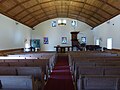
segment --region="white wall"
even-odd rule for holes
[[[102,47],[106,47],[107,45],[107,38],[112,38],[113,42],[113,47],[112,48],[116,49],[120,49],[120,15],[117,16],[102,24],[95,28],[94,27],[93,33],[94,31],[94,44],[95,42],[95,41],[98,37],[98,39],[101,38],[102,39],[100,43],[100,44]]]
[[[10,49],[23,48],[24,48],[24,43],[25,39],[27,39],[29,44],[29,40],[31,35],[30,36],[31,32],[31,29],[28,27],[24,25],[19,23],[17,24],[15,23],[17,22],[1,14],[0,15],[0,50]]]
[[[50,50],[48,51],[53,51],[55,50],[54,46],[59,45],[63,46],[64,45],[69,46],[67,45],[71,45],[71,36],[70,32],[75,31],[80,31],[79,35],[78,36],[79,41],[83,35],[84,36],[87,38],[87,44],[92,44],[94,43],[94,39],[93,34],[91,30],[91,27],[88,25],[82,22],[78,21],[76,22],[78,22],[78,26],[74,29],[71,25],[71,22],[73,19],[66,18],[67,22],[67,25],[65,26],[59,26],[57,25],[56,27],[52,27],[51,24],[51,22],[55,20],[58,21],[59,18],[55,18],[57,19],[52,19],[41,23],[33,28],[35,28],[36,29],[32,31],[32,39],[40,39],[41,45],[41,50],[43,51]],[[67,37],[67,42],[68,40],[67,44],[61,44],[61,38],[63,37]],[[43,44],[43,37],[48,37],[49,41],[49,44]],[[64,19],[63,17],[62,19]]]

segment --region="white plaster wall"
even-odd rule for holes
[[[117,16],[104,23],[100,25],[93,29],[95,30],[93,30],[94,36],[94,44],[95,42],[95,41],[98,37],[98,39],[101,38],[102,40],[100,44],[100,46],[105,47],[107,47],[107,38],[112,38],[113,42],[113,47],[112,48],[116,49],[120,49],[120,24],[119,26],[120,22],[120,15]]]
[[[40,39],[41,45],[41,50],[44,51],[48,50],[49,51],[53,51],[55,50],[54,46],[59,45],[63,46],[66,45],[66,46],[71,45],[71,36],[70,32],[75,31],[80,31],[79,35],[78,36],[79,42],[82,36],[86,36],[87,40],[87,44],[94,44],[94,40],[93,33],[91,30],[91,27],[88,25],[82,22],[78,21],[77,20],[78,24],[77,27],[74,29],[71,25],[71,21],[74,19],[64,18],[60,18],[61,19],[66,19],[67,21],[67,25],[65,26],[59,26],[57,25],[56,27],[52,27],[51,24],[51,22],[55,20],[56,21],[58,21],[59,18],[57,18],[53,19],[43,22],[38,25],[34,27],[36,29],[32,31],[32,39]],[[61,38],[63,37],[67,37],[67,42],[68,40],[67,44],[61,44]],[[43,44],[43,37],[48,37],[49,40],[49,44]]]
[[[29,40],[28,41],[29,44],[30,37],[31,35],[30,36],[31,32],[31,29],[28,27],[24,25],[19,23],[17,24],[15,23],[17,22],[1,14],[0,15],[0,50],[10,49],[23,48],[24,48],[25,45],[24,44],[25,39]]]

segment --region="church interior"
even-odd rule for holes
[[[0,90],[120,90],[120,29],[120,0],[0,0]]]

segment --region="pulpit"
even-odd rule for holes
[[[72,51],[74,47],[77,47],[75,48],[80,49],[80,44],[77,38],[77,36],[79,32],[78,31],[76,32],[71,32],[71,37],[72,47]]]

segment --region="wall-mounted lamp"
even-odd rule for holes
[[[58,25],[62,26],[66,25],[66,21],[67,22],[64,18],[64,20],[59,19],[58,21]]]

